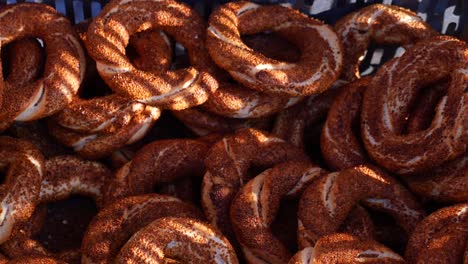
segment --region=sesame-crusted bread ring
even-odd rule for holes
[[[86,47],[91,57],[96,61],[99,74],[114,92],[130,99],[155,106],[180,110],[204,103],[208,98],[209,94],[218,88],[218,83],[210,74],[214,67],[203,44],[205,36],[205,24],[201,16],[185,4],[170,0],[156,1],[137,1],[113,0],[105,6],[101,12],[91,23],[87,32]],[[148,72],[137,69],[126,55],[126,47],[129,42],[130,36],[145,30],[161,30],[168,34],[185,47],[188,53],[192,67],[184,69],[155,72]]]
[[[95,217],[89,225],[83,238],[82,247],[82,263],[96,263],[104,264],[113,262],[121,248],[132,235],[153,221],[160,218],[167,217],[187,217],[197,219],[203,219],[202,213],[195,207],[176,198],[168,196],[155,194],[146,194],[148,195],[133,196],[122,199],[108,205],[101,210]]]
[[[291,258],[288,264],[313,264],[340,263],[363,263],[386,264],[402,264],[406,262],[402,257],[395,253],[390,249],[372,240],[363,240],[348,234],[336,233],[322,237],[318,240],[314,247],[308,247],[303,249]]]
[[[203,162],[209,149],[209,144],[198,140],[182,139],[171,139],[169,140],[161,140],[155,141],[147,145],[138,151],[130,162],[127,163],[118,170],[113,180],[110,181],[106,189],[105,203],[111,202],[124,197],[154,192],[155,185],[165,183],[170,183],[187,176],[202,176],[205,171],[205,166]]]
[[[311,95],[298,104],[279,113],[276,117],[273,129],[273,134],[285,140],[286,140],[299,147],[305,147],[304,130],[312,125],[319,123],[322,119],[326,117],[331,105],[338,93],[346,82],[338,80],[323,93],[315,95]]]
[[[452,37],[444,36],[440,36],[419,42],[406,51],[401,57],[395,58],[383,65],[373,77],[364,94],[361,118],[361,133],[365,148],[370,157],[381,166],[393,172],[400,174],[407,174],[427,171],[462,155],[467,150],[468,138],[468,124],[467,120],[468,106],[468,96],[467,92],[468,82],[468,44]],[[422,88],[447,77],[450,79],[447,90],[447,94],[441,99],[436,108],[430,126],[425,130],[412,133],[404,134],[404,127],[413,105]]]
[[[74,98],[73,102],[62,111],[53,117],[53,122],[51,132],[60,142],[72,148],[83,157],[94,159],[103,157],[124,146],[137,141],[146,135],[160,115],[160,109],[113,94],[107,96],[89,99]],[[172,60],[172,45],[167,36],[162,31],[144,31],[132,35],[129,41],[133,52],[132,61],[138,69],[150,72],[166,71],[170,68]],[[87,40],[86,32],[90,22],[81,24],[77,29],[80,33],[80,37],[83,42]],[[95,64],[92,59],[88,58],[90,64]],[[85,91],[90,87],[82,87]]]
[[[81,156],[90,159],[98,159],[109,155],[114,151],[122,147],[133,143],[143,138],[152,127],[161,114],[160,109],[134,101],[130,101],[122,97],[115,95],[111,95],[105,97],[82,101],[73,104],[49,121],[49,130],[50,134],[63,144],[70,147]]]
[[[220,86],[201,107],[209,112],[226,117],[239,118],[256,118],[270,116],[299,102],[301,97],[287,97],[275,95],[253,90],[234,82],[229,77],[226,81],[225,75],[219,74],[218,81]],[[251,35],[247,36],[243,39],[248,46],[270,58],[283,61],[294,62],[298,60],[300,56],[300,52],[285,40],[274,34],[259,34],[257,35]]]
[[[71,196],[77,194],[93,198],[98,207],[102,207],[103,196],[103,192],[105,184],[113,175],[111,171],[101,164],[96,162],[83,160],[73,156],[57,156],[46,161],[45,166],[45,174],[42,180],[40,194],[38,204],[44,204],[65,199]],[[73,248],[68,250],[57,252],[52,252],[38,240],[34,238],[34,228],[23,228],[21,232],[13,236],[1,246],[1,250],[6,253],[9,257],[16,258],[24,256],[49,256],[70,263],[79,263],[81,255],[78,248]],[[31,226],[35,225],[30,221],[41,221],[36,219],[32,218],[26,223]]]
[[[220,82],[220,86],[218,90],[212,94],[207,102],[200,107],[212,113],[227,117],[243,119],[248,118],[258,118],[270,116],[284,109],[294,105],[301,101],[302,97],[285,97],[274,95],[252,90],[238,84],[234,84],[226,82]]]
[[[234,232],[246,259],[250,263],[284,263],[288,261],[291,256],[291,254],[283,243],[272,233],[271,228],[272,224],[279,213],[280,203],[283,199],[289,199],[299,197],[303,190],[311,183],[329,172],[308,162],[291,161],[279,164],[271,168],[266,170],[254,178],[241,188],[232,203],[230,210],[230,217]],[[340,231],[351,233],[360,237],[368,239],[374,237],[373,230],[373,224],[366,210],[360,206],[356,206],[352,211],[344,222]]]
[[[341,170],[369,162],[368,156],[361,143],[361,136],[353,131],[361,116],[362,98],[370,80],[366,77],[347,84],[335,99],[331,107],[321,135],[321,148],[323,157],[329,167],[335,170]],[[468,166],[466,154],[454,160],[449,161],[432,170],[410,175],[406,175],[403,179],[411,191],[421,197],[442,202],[463,202],[468,201],[468,176],[467,172]],[[424,130],[429,126],[438,101],[445,95],[443,84],[435,87],[430,87],[427,92],[418,97],[419,102],[411,112],[406,129],[407,133],[413,133]]]
[[[433,213],[424,219],[417,225],[408,242],[405,256],[408,262],[417,264],[430,263],[438,262],[436,263],[467,263],[468,257],[468,203],[463,203],[443,208]]]
[[[399,225],[404,229],[407,234],[411,233],[418,222],[424,218],[425,213],[411,193],[405,189],[402,185],[379,169],[375,167],[362,165],[338,172],[331,173],[311,184],[304,192],[299,203],[298,218],[298,240],[301,247],[313,246],[322,236],[337,232],[343,222],[347,218],[349,211],[362,201],[363,205],[385,212],[392,216]]]
[[[309,183],[328,172],[308,162],[285,162],[263,172],[244,185],[233,200],[230,210],[230,217],[234,232],[248,263],[284,263],[288,261],[291,255],[283,243],[271,233],[270,226],[278,213],[281,200],[285,197],[299,196]]]
[[[229,72],[235,80],[252,89],[270,93],[276,93],[288,96],[303,96],[320,93],[328,88],[340,76],[342,65],[342,49],[340,41],[331,27],[305,15],[294,9],[278,5],[269,5],[261,6],[250,2],[242,1],[224,4],[210,15],[206,44],[212,58],[217,65]],[[302,51],[299,61],[292,63],[271,59],[248,47],[241,39],[241,34],[254,34],[265,31],[272,31],[297,46]]]
[[[10,4],[0,9],[0,49],[7,44],[18,39],[29,37],[38,37],[45,43],[45,50],[47,56],[42,77],[35,81],[27,84],[18,86],[13,83],[5,83],[0,72],[0,92],[3,98],[0,104],[0,120],[2,120],[0,131],[5,129],[12,121],[27,121],[39,119],[53,114],[59,111],[69,104],[76,93],[84,76],[85,66],[85,60],[84,53],[70,21],[48,5],[33,3]]]
[[[421,197],[433,201],[449,203],[455,203],[468,202],[468,155],[466,152],[454,160],[448,161],[437,167],[428,171],[411,175],[406,175],[403,179],[411,191]],[[435,108],[437,104],[446,94],[447,82],[446,81],[431,88],[423,94],[411,115],[408,121],[407,130],[409,134],[423,130],[430,126]]]
[[[27,222],[32,215],[35,207],[39,200],[40,188],[44,170],[44,158],[34,145],[26,141],[16,139],[8,137],[0,137],[0,171],[6,170],[6,179],[0,188],[0,245],[19,232],[22,225]]]
[[[360,141],[360,136],[356,136],[354,129],[357,125],[359,128],[362,104],[362,98],[370,79],[367,77],[351,82],[343,87],[333,101],[328,112],[326,121],[323,127],[320,140],[320,146],[322,155],[326,163],[331,170],[341,170],[362,164],[367,163],[368,159],[367,155]]]
[[[229,216],[229,212],[232,201],[239,190],[251,177],[248,172],[251,168],[262,169],[271,167],[279,163],[290,161],[308,161],[308,158],[302,150],[283,140],[256,129],[244,129],[238,131],[234,134],[226,136],[212,146],[205,159],[206,171],[202,185],[202,203],[205,214],[208,220],[225,234],[228,238],[234,238]]]
[[[239,129],[252,128],[268,130],[270,123],[270,118],[265,117],[261,118],[249,118],[245,119],[231,118],[217,115],[203,110],[204,109],[196,108],[187,109],[179,111],[172,111],[173,115],[197,135],[202,136],[212,133],[232,133]]]
[[[22,257],[8,261],[7,263],[10,264],[66,264],[68,263],[59,260],[47,257],[34,256],[32,257]]]
[[[136,233],[124,246],[117,257],[115,263],[124,263],[128,264],[147,263],[161,264],[170,262],[174,262],[200,264],[213,264],[224,263],[237,264],[238,260],[233,248],[229,242],[221,233],[211,226],[205,223],[193,219],[183,218],[167,217],[158,219]]]
[[[129,58],[136,68],[146,71],[153,71],[158,72],[168,70],[172,64],[173,48],[173,44],[168,36],[164,32],[157,30],[147,30],[131,35],[129,41],[129,45],[126,49]],[[87,91],[91,88],[97,86],[105,86],[104,82],[97,71],[96,62],[86,53],[86,63],[87,65],[85,77],[79,92]],[[79,23],[74,26],[81,40],[83,46],[84,46],[87,38],[87,32],[92,19],[88,19]]]
[[[56,201],[65,199],[71,195],[78,194],[93,198],[97,206],[101,208],[103,204],[104,189],[108,181],[112,178],[113,174],[109,169],[102,164],[97,162],[84,160],[75,156],[57,156],[47,160],[45,165],[46,173],[41,184],[41,189],[39,201],[41,203]]]
[[[438,35],[438,34],[430,25],[425,22],[415,13],[410,10],[397,6],[378,4],[374,4],[353,12],[342,18],[336,23],[334,27],[343,44],[343,70],[340,78],[344,80],[351,81],[360,78],[359,68],[359,64],[364,58],[365,53],[371,41],[381,44],[393,44],[408,45],[413,44],[421,40]]]
[[[405,176],[403,179],[411,191],[419,196],[433,201],[450,203],[459,202],[468,202],[468,155],[467,153],[452,161],[447,162],[432,170],[418,174]]]

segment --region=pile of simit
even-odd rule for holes
[[[208,22],[188,5],[172,0],[111,0],[93,20],[75,25],[48,5],[28,3],[9,5],[0,8],[0,134],[0,171],[4,179],[0,188],[0,263],[361,263],[468,263],[468,183],[467,160],[468,126],[468,44],[455,38],[440,35],[411,11],[395,6],[371,5],[343,17],[333,27],[285,6],[235,2],[224,4],[211,13]],[[97,211],[74,247],[54,248],[38,234],[51,226],[44,223],[57,216],[50,213],[46,204],[68,199],[75,194],[94,199]],[[371,75],[361,77],[358,67],[371,43],[403,46],[405,53],[387,62]],[[86,207],[77,214],[86,215]]]

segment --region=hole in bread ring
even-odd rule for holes
[[[79,43],[78,38],[69,21],[50,6],[43,4],[27,3],[4,6],[0,11],[0,49],[5,45],[15,40],[27,37],[35,37],[41,39],[45,44],[45,50],[47,56],[42,77],[35,81],[21,86],[10,85],[6,87],[4,82],[0,80],[0,90],[4,90],[0,111],[0,119],[5,122],[34,120],[49,116],[59,111],[69,104],[78,90],[84,75],[85,66],[84,53]],[[2,126],[0,130],[6,128]]]
[[[269,263],[286,263],[291,256],[287,249],[278,238],[274,236],[271,230],[271,225],[278,213],[281,200],[286,197],[299,196],[310,182],[317,179],[322,175],[328,172],[307,162],[285,162],[263,172],[251,180],[241,188],[232,202],[230,210],[230,219],[238,241],[248,262],[254,263],[263,261]]]
[[[103,197],[103,188],[105,183],[111,178],[112,174],[106,167],[97,162],[85,161],[72,156],[57,156],[46,161],[45,170],[45,174],[42,180],[38,204],[45,204],[52,202],[66,199],[75,194],[79,194],[84,196],[93,198],[98,207],[102,207]],[[2,250],[9,256],[15,258],[28,255],[52,256],[58,259],[74,263],[80,259],[79,248],[70,249],[62,252],[53,252],[41,243],[39,239],[35,239],[36,232],[35,223],[30,221],[42,221],[35,218],[30,218],[27,223],[26,228],[22,229],[22,232],[12,237],[1,246]]]
[[[445,36],[441,36],[419,42],[406,51],[401,57],[395,58],[381,67],[370,83],[364,95],[361,118],[361,132],[365,148],[371,158],[384,168],[399,174],[406,174],[422,172],[438,166],[447,161],[455,159],[465,152],[467,147],[467,128],[466,115],[468,107],[466,89],[468,82],[468,44],[454,38]],[[430,126],[425,130],[407,134],[403,134],[406,120],[410,113],[411,108],[420,92],[425,86],[449,76],[449,82],[447,93],[440,101],[437,106]]]
[[[0,186],[0,244],[19,233],[21,225],[28,221],[29,217],[33,214],[35,206],[39,199],[41,180],[44,172],[44,159],[41,153],[29,142],[8,137],[0,137],[0,170],[6,170],[6,180],[4,184]]]
[[[410,192],[394,179],[390,177],[378,168],[367,165],[362,165],[338,172],[331,173],[312,183],[304,192],[299,203],[298,220],[298,239],[301,247],[313,246],[320,237],[336,232],[355,205],[361,202],[364,206],[390,214],[400,226],[404,229],[407,234],[411,234],[415,226],[425,215],[425,213]]]
[[[147,194],[145,195],[133,196],[121,199],[108,205],[98,213],[91,223],[83,239],[82,247],[82,251],[84,263],[112,263],[120,250],[132,235],[153,221],[160,218],[167,217],[187,217],[197,219],[203,219],[201,212],[195,207],[176,198],[168,196],[156,194]]]
[[[154,1],[115,1],[106,5],[99,15],[91,23],[87,33],[86,46],[91,57],[96,60],[98,72],[108,85],[118,94],[140,102],[156,106],[163,105],[169,108],[178,110],[201,104],[207,100],[210,93],[218,89],[218,83],[211,75],[212,65],[204,45],[199,45],[205,38],[204,23],[202,17],[187,5],[174,1],[166,1],[162,4]],[[136,68],[126,55],[126,47],[132,34],[150,29],[154,30],[159,29],[168,34],[185,47],[190,57],[191,67],[184,69],[163,71],[156,73],[143,71]]]
[[[371,41],[381,44],[401,44],[399,45],[413,44],[421,40],[438,35],[438,33],[434,30],[415,13],[410,10],[400,7],[391,5],[375,4],[363,8],[344,17],[339,20],[334,27],[338,35],[342,41],[344,53],[343,60],[343,70],[340,78],[344,80],[351,81],[360,78],[359,63],[362,61]]]
[[[101,97],[86,99],[75,97],[72,103],[50,120],[50,133],[63,144],[74,149],[80,155],[89,159],[96,159],[109,155],[115,150],[139,140],[146,135],[160,115],[160,109],[114,94],[106,95]],[[133,35],[130,39],[130,44],[135,53],[132,57],[134,63],[139,69],[150,72],[169,69],[172,61],[172,46],[166,35],[159,31],[145,31]],[[87,37],[85,33],[89,26],[89,22],[85,22],[76,26],[82,41],[86,41]],[[87,96],[95,91],[93,83],[86,87],[82,87],[80,96]],[[94,67],[88,67],[92,71],[87,73],[87,79],[97,79],[97,76],[92,76]],[[87,56],[88,65],[93,65],[94,61]]]
[[[210,15],[206,44],[211,56],[215,63],[230,73],[233,78],[247,87],[264,92],[280,94],[288,96],[303,96],[320,93],[327,89],[338,77],[341,71],[342,63],[342,51],[341,44],[332,28],[315,19],[308,17],[296,10],[279,5],[270,5],[262,6],[248,2],[226,3]],[[241,34],[252,34],[267,31],[272,31],[296,45],[301,51],[301,56],[298,62],[292,63],[280,61],[268,58],[245,45],[241,38]]]
[[[218,80],[219,82],[219,87],[201,107],[209,112],[223,116],[235,118],[256,118],[269,116],[282,110],[298,103],[303,98],[299,97],[287,97],[274,95],[249,89],[225,76],[223,76],[228,74],[219,74]],[[300,57],[300,53],[297,48],[282,38],[272,33],[268,34],[259,34],[243,36],[243,41],[250,47],[256,51],[261,53],[268,57],[280,60],[291,62],[297,61]]]
[[[202,203],[205,214],[209,220],[229,238],[234,238],[234,234],[229,219],[229,210],[232,200],[244,183],[250,179],[249,169],[256,168],[264,169],[282,162],[291,161],[304,161],[309,160],[302,150],[278,138],[256,129],[244,129],[238,131],[234,134],[225,137],[212,146],[205,160],[207,170],[202,182]]]

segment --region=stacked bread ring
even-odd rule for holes
[[[94,19],[75,25],[45,4],[25,3],[0,7],[0,228],[0,263],[283,263],[463,263],[468,261],[468,213],[467,130],[468,44],[454,37],[440,35],[416,14],[399,6],[372,4],[343,16],[333,27],[285,5],[264,5],[243,1],[229,2],[212,11],[207,20],[189,5],[173,0],[111,0]],[[360,74],[359,66],[371,44],[402,45],[406,52],[384,63],[373,75]]]
[[[27,37],[37,37],[42,39],[46,45],[45,49],[48,54],[42,78],[35,80],[31,80],[35,74],[32,70],[33,76],[19,76],[25,81],[15,82],[18,78],[10,78],[3,82],[3,73],[0,79],[1,102],[0,114],[1,118],[0,131],[4,130],[14,121],[28,121],[43,118],[58,112],[70,103],[77,92],[85,73],[84,51],[79,43],[77,35],[69,21],[52,8],[45,5],[28,4],[3,6],[0,16],[0,22],[2,26],[0,32],[0,48],[13,41]],[[17,71],[23,64],[30,65],[36,60],[13,64]],[[38,68],[38,65],[31,65]]]
[[[314,247],[307,247],[300,251],[289,260],[288,264],[326,263],[358,263],[362,262],[379,263],[405,263],[404,259],[390,249],[372,240],[364,240],[345,234],[336,233],[331,235],[325,236],[319,239]]]
[[[108,181],[112,174],[105,166],[96,162],[85,161],[72,156],[58,156],[47,160],[45,167],[45,173],[41,183],[38,203],[48,203],[53,201],[62,200],[74,194],[79,194],[92,197],[95,201],[97,205],[102,206],[104,184]],[[15,258],[27,255],[39,255],[52,256],[70,263],[79,263],[81,258],[79,248],[57,253],[51,252],[38,241],[33,238],[34,234],[33,228],[25,228],[18,234],[12,237],[5,243],[1,245],[1,250],[11,257]],[[34,226],[33,222],[28,223],[28,226]],[[38,221],[32,217],[31,221]]]

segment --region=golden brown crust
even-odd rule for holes
[[[295,97],[285,97],[276,95],[272,95],[258,91],[252,90],[237,83],[233,83],[229,78],[225,78],[223,74],[217,77],[219,83],[219,87],[201,107],[211,113],[232,118],[256,118],[270,116],[301,101],[301,98]],[[300,52],[289,43],[275,34],[248,35],[244,39],[247,45],[253,49],[263,54],[267,57],[292,62],[299,60],[300,56]]]
[[[9,237],[14,236],[21,230],[21,226],[26,222],[33,213],[39,198],[41,181],[44,171],[44,159],[41,153],[29,142],[8,137],[0,137],[0,170],[7,169],[5,182],[0,189],[1,210],[0,219],[0,243],[4,243]]]
[[[94,132],[113,133],[126,126],[129,124],[133,117],[139,114],[146,108],[153,108],[140,103],[130,101],[118,95],[110,95],[108,96],[95,98],[88,100],[84,100],[78,99],[76,100],[53,118],[54,122],[63,127],[76,132],[90,133]]]
[[[468,155],[466,152],[464,155],[452,161],[447,162],[436,168],[430,171],[414,175],[409,175],[403,179],[406,183],[411,191],[423,198],[439,202],[445,202],[449,203],[460,202],[468,202]]]
[[[103,203],[104,189],[107,182],[113,177],[113,173],[106,167],[102,164],[97,162],[84,160],[74,156],[57,156],[46,161],[46,174],[42,181],[39,202],[44,203],[66,199],[71,195],[76,194],[90,197],[94,199],[98,207],[102,207]]]
[[[327,115],[327,118],[322,130],[320,141],[320,146],[322,155],[326,163],[331,170],[338,171],[368,162],[367,156],[360,142],[360,134],[355,135],[354,126],[359,127],[363,94],[366,89],[370,79],[364,78],[344,86],[334,100]]]
[[[141,149],[137,152],[131,161],[118,170],[113,180],[109,182],[106,191],[105,200],[106,204],[120,198],[153,192],[155,185],[165,183],[170,183],[185,177],[202,176],[205,171],[205,167],[203,161],[209,149],[209,144],[197,140],[183,139],[176,139],[172,140],[161,140],[152,142]]]
[[[451,37],[441,36],[419,42],[405,52],[401,57],[395,58],[381,67],[370,83],[364,95],[361,119],[361,131],[364,145],[370,157],[383,167],[393,172],[400,174],[416,173],[429,170],[438,166],[447,161],[455,159],[466,152],[467,145],[468,131],[466,119],[468,95],[465,90],[468,83],[468,44]],[[450,81],[447,93],[438,104],[430,127],[421,132],[403,134],[405,119],[411,111],[411,104],[424,86],[450,76]]]
[[[1,47],[17,39],[34,36],[44,40],[47,57],[42,78],[23,86],[10,85],[4,83],[0,77],[0,90],[5,89],[0,111],[0,118],[2,122],[0,130],[4,130],[12,121],[29,121],[49,116],[63,109],[72,99],[77,92],[84,75],[85,62],[84,53],[81,47],[77,36],[68,20],[51,7],[45,4],[23,3],[4,6],[0,11],[0,24],[13,26],[1,26],[0,31]]]
[[[272,133],[281,138],[290,142],[299,147],[304,147],[304,130],[309,127],[319,122],[324,118],[325,118],[334,99],[343,86],[346,82],[338,80],[329,88],[324,92],[318,95],[313,95],[308,97],[302,102],[297,105],[280,112],[276,117]]]
[[[463,203],[441,209],[430,215],[419,223],[416,227],[408,242],[405,257],[409,263],[430,263],[435,260],[441,263],[462,263],[466,262],[466,249],[468,238],[468,203]]]
[[[259,130],[251,129],[238,130],[239,131],[232,135],[227,136],[212,146],[205,160],[205,164],[207,170],[203,180],[202,189],[202,203],[205,214],[208,220],[230,238],[234,238],[229,218],[229,209],[233,198],[246,181],[250,179],[248,172],[250,168],[267,168],[286,161],[307,161],[308,159],[302,150],[280,139]]]
[[[172,44],[169,38],[164,32],[156,30],[151,30],[147,31],[139,32],[130,36],[129,47],[127,47],[129,58],[135,66],[138,69],[146,71],[155,71],[155,72],[168,70],[170,68],[172,61]],[[86,71],[84,80],[80,89],[80,93],[90,88],[96,89],[96,85],[102,86],[104,84],[99,76],[96,66],[96,62],[86,53]],[[86,34],[92,19],[89,19],[74,25],[74,27],[80,38],[82,45],[84,46],[87,38]]]
[[[410,190],[422,198],[435,201],[451,203],[458,202],[468,202],[468,158],[467,153],[465,153],[454,160],[446,162],[438,167],[425,172],[413,175],[409,175],[403,178]],[[447,85],[447,80],[435,84],[426,91],[420,96],[414,111],[411,114],[408,121],[407,129],[408,133],[413,133],[427,129],[430,125],[437,105],[442,97],[446,95]]]
[[[229,242],[219,231],[207,224],[192,219],[168,217],[158,219],[136,233],[124,246],[117,257],[115,263],[166,263],[172,261],[178,261],[184,263],[204,264],[227,263],[237,264],[238,262],[236,255],[233,248]]]
[[[404,45],[413,44],[421,40],[438,35],[438,33],[434,30],[415,13],[410,10],[395,6],[379,4],[375,4],[363,8],[340,19],[335,25],[335,29],[342,42],[344,51],[343,60],[343,71],[340,77],[344,80],[352,81],[360,78],[359,65],[371,41],[381,44],[397,44]]]
[[[114,151],[140,140],[152,127],[159,117],[161,112],[158,108],[150,106],[134,101],[133,102],[116,95],[112,95],[104,97],[87,100],[77,100],[49,122],[49,128],[50,134],[63,144],[74,149],[79,155],[89,159],[98,159],[109,155]]]
[[[342,48],[337,36],[331,27],[305,15],[296,10],[279,5],[270,5],[260,6],[256,4],[244,1],[224,4],[210,15],[206,44],[212,58],[220,67],[228,71],[234,79],[249,88],[270,93],[275,93],[290,96],[303,96],[320,93],[328,88],[338,77],[341,71],[342,63]],[[241,39],[241,34],[252,34],[261,32],[270,30],[294,44],[302,51],[301,56],[298,62],[292,63],[284,62],[268,58],[245,45]]]
[[[210,93],[216,90],[218,86],[217,82],[210,74],[213,69],[213,65],[204,46],[202,41],[205,37],[204,23],[201,17],[187,5],[171,0],[167,0],[155,2],[151,1],[129,1],[115,0],[107,4],[98,16],[94,19],[89,28],[87,34],[86,46],[91,57],[96,60],[98,71],[107,84],[117,93],[126,97],[159,107],[179,110],[201,104],[207,100]],[[155,29],[156,28],[162,29],[185,47],[189,55],[192,67],[173,71],[161,71],[156,74],[138,70],[130,61],[124,51],[132,34],[145,30]]]
[[[265,93],[249,89],[239,84],[235,84],[227,82],[220,82],[220,86],[217,91],[212,94],[207,102],[200,107],[212,113],[223,116],[233,118],[239,118],[243,119],[248,118],[258,118],[270,116],[280,111],[301,101],[301,97],[284,97]]]
[[[335,233],[330,235],[325,236],[318,240],[314,247],[306,247],[291,258],[288,264],[305,264],[314,263],[318,264],[333,263],[361,263],[361,262],[377,264],[402,264],[406,262],[402,257],[395,253],[390,249],[372,240],[363,240],[348,234]]]
[[[160,109],[116,95],[108,95],[103,97],[90,99],[74,98],[73,102],[53,118],[51,132],[57,139],[67,146],[72,147],[84,157],[94,159],[103,157],[126,145],[141,139],[151,128],[160,115]],[[137,68],[146,71],[155,71],[168,70],[171,64],[172,50],[171,43],[165,34],[160,31],[145,31],[133,35],[130,39],[130,43],[136,54],[133,62]],[[89,21],[76,26],[82,41],[86,41],[86,32],[90,23]],[[95,66],[95,62],[88,57],[88,63]]]
[[[242,119],[225,117],[208,112],[198,108],[193,108],[184,110],[172,112],[176,118],[182,122],[197,135],[202,136],[212,133],[224,133],[222,134],[232,133],[239,129],[250,128],[262,129],[267,130],[270,125],[270,118],[263,117],[263,118]]]
[[[130,52],[129,56],[136,68],[146,71],[152,71],[156,72],[161,71],[165,71],[170,68],[172,61],[172,54],[173,50],[172,43],[168,36],[163,31],[155,30],[148,30],[136,33],[130,36],[129,42]],[[87,41],[87,31],[93,19],[88,19],[75,25],[75,28],[83,44]],[[97,70],[96,68],[95,61],[88,56],[89,63],[94,64],[93,70]]]
[[[110,204],[101,210],[91,222],[83,238],[82,247],[82,263],[112,263],[122,247],[132,235],[155,220],[164,217],[188,217],[198,219],[202,219],[203,217],[200,211],[196,208],[173,197],[155,194],[146,194],[148,195],[133,196],[122,199]]]
[[[291,255],[287,249],[278,238],[274,236],[269,227],[275,219],[278,213],[281,200],[285,197],[299,196],[309,183],[328,172],[308,162],[286,162],[277,165],[263,172],[251,180],[241,188],[232,202],[230,210],[230,217],[234,232],[243,251],[246,259],[250,263],[285,263],[290,259]]]
[[[320,237],[336,232],[348,215],[351,209],[360,201],[371,208],[386,212],[393,217],[398,224],[405,230],[407,234],[411,233],[418,222],[426,215],[412,194],[394,179],[385,174],[382,170],[372,167],[362,165],[338,172],[331,173],[310,185],[304,192],[299,203],[298,219],[298,236],[299,244],[303,247],[314,245]]]
[[[77,194],[93,198],[98,206],[102,206],[104,184],[111,178],[112,174],[106,167],[99,163],[90,161],[86,161],[73,156],[57,156],[46,161],[45,168],[45,173],[41,185],[41,189],[38,202],[44,204],[51,202],[65,199],[74,194]],[[42,221],[33,217],[26,223],[32,228],[23,228],[20,233],[12,237],[1,246],[3,251],[10,257],[17,258],[24,256],[46,256],[72,263],[78,263],[81,256],[79,249],[72,249],[61,252],[51,252],[39,241],[33,238],[35,224],[30,221]]]
[[[66,264],[66,262],[47,257],[22,257],[8,261],[8,264]]]

